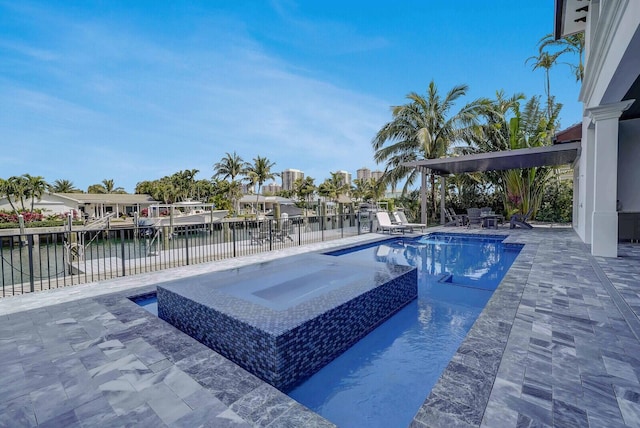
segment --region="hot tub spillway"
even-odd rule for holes
[[[417,297],[417,271],[414,267],[393,265],[372,261],[368,263],[343,261],[338,257],[315,254],[290,257],[222,272],[211,273],[158,284],[157,289],[159,317],[279,389],[285,392],[323,367],[395,313]]]

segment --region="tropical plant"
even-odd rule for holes
[[[213,179],[215,180],[220,178],[224,180],[230,179],[230,184],[228,193],[233,207],[236,212],[238,211],[238,202],[242,194],[241,189],[241,184],[235,181],[237,177],[245,174],[248,165],[234,150],[233,155],[227,152],[220,162],[218,162],[213,165],[214,171]]]
[[[525,103],[524,108],[520,109],[520,95],[506,99],[500,91],[496,101],[492,103],[484,103],[481,114],[484,119],[483,123],[467,130],[464,140],[468,143],[467,152],[482,152],[502,150],[509,150],[550,145],[561,107],[551,99],[550,118],[540,106],[539,97],[532,97]],[[532,168],[485,172],[485,177],[502,195],[505,214],[510,215],[519,212],[524,214],[531,209],[535,212],[539,206],[545,186],[553,172],[553,167],[544,166]]]
[[[351,188],[351,193],[353,197],[354,197],[356,201],[363,201],[369,198],[371,193],[371,180],[361,178],[359,179],[355,179]]]
[[[318,186],[318,191],[319,195],[329,199],[337,203],[341,195],[347,194],[350,189],[349,184],[344,181],[344,177],[342,174],[335,172],[330,173],[330,178],[325,179],[325,181]]]
[[[540,50],[538,55],[530,57],[526,60],[526,64],[533,59],[533,70],[540,69],[544,69],[545,77],[545,84],[544,88],[547,99],[547,117],[551,118],[551,111],[553,107],[553,98],[551,94],[550,79],[550,70],[557,62],[558,57],[560,56],[560,52],[550,53],[546,51]]]
[[[35,200],[40,199],[48,187],[48,184],[42,176],[32,176],[28,174],[24,174],[23,176],[26,181],[25,197],[30,198],[31,202],[31,207],[30,211],[33,212],[34,208]]]
[[[248,182],[253,186],[258,185],[256,196],[256,213],[258,208],[258,203],[262,185],[267,181],[275,179],[279,174],[271,171],[271,168],[275,166],[275,162],[272,162],[265,157],[258,156],[253,159],[253,164],[248,165],[245,172]]]
[[[372,146],[375,151],[374,158],[377,163],[386,163],[385,182],[393,186],[404,180],[403,195],[416,180],[420,172],[415,168],[403,166],[404,163],[418,160],[439,158],[447,154],[450,146],[458,139],[461,130],[476,122],[478,105],[476,101],[466,105],[454,114],[450,114],[457,100],[466,94],[468,87],[464,85],[456,85],[443,98],[439,93],[434,81],[430,81],[425,97],[413,92],[407,95],[408,104],[392,107],[392,120],[380,129],[372,141]],[[435,175],[431,174],[431,191],[434,217],[437,210],[435,194]]]
[[[584,32],[574,34],[556,40],[553,34],[548,34],[541,39],[538,43],[539,51],[541,53],[547,49],[556,49],[555,54],[559,57],[568,54],[578,55],[578,64],[571,62],[564,63],[571,68],[577,82],[581,82],[584,77],[584,67],[583,62],[585,43]]]
[[[105,179],[99,184],[94,184],[89,186],[86,193],[95,194],[127,194],[123,187],[115,187],[114,180],[112,179]]]
[[[56,179],[50,187],[49,190],[54,193],[74,193],[81,191],[75,187],[73,183],[69,180],[63,179]]]
[[[296,194],[301,202],[304,202],[305,208],[309,209],[311,198],[318,188],[314,184],[315,179],[309,176],[305,177],[296,179],[293,186],[295,194]]]

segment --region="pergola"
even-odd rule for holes
[[[441,223],[445,224],[445,176],[452,174],[479,172],[525,168],[544,166],[556,166],[573,163],[579,154],[580,142],[571,142],[548,146],[491,152],[444,158],[423,160],[404,163],[404,166],[418,168],[421,172],[421,199],[422,221],[426,222],[426,194],[427,174],[432,172],[441,176]]]

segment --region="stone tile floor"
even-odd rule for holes
[[[151,291],[158,282],[285,256],[373,239],[381,235],[365,235],[342,240],[235,259],[174,269],[0,300],[0,426],[61,426],[70,427],[119,426],[224,427],[228,426],[321,427],[334,425],[132,303],[127,297]],[[508,241],[527,244],[412,422],[413,427],[445,426],[526,427],[540,426],[575,427],[640,426],[640,349],[638,316],[640,309],[640,245],[621,244],[618,259],[593,258],[571,229],[540,229],[471,231],[475,233],[508,234]],[[450,232],[468,232],[459,228],[445,228]]]

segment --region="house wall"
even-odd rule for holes
[[[43,210],[43,215],[65,214],[73,210],[78,210],[77,204],[71,201],[62,199],[46,193],[41,201],[35,201],[33,208]],[[0,201],[0,210],[12,211],[12,209],[6,198],[2,198]],[[25,200],[25,207],[28,211],[31,206],[31,200]],[[21,208],[19,201],[15,206],[19,209]]]
[[[617,198],[622,205],[622,211],[640,212],[640,192],[637,187],[640,182],[640,119],[637,119],[620,122],[619,130],[618,165],[618,175]]]

